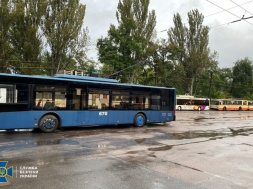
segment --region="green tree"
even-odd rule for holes
[[[188,27],[183,25],[181,17],[179,14],[174,15],[173,21],[174,23],[174,27],[171,27],[168,32],[169,42],[177,49],[183,49],[182,53],[177,53],[177,64],[181,64],[185,70],[186,78],[185,82],[189,84],[184,90],[192,95],[193,94],[194,84],[197,80],[197,78],[201,76],[208,68],[215,66],[211,63],[215,63],[212,60],[216,53],[210,53],[210,50],[208,46],[209,42],[209,28],[203,25],[204,17],[198,10],[193,10],[188,13]]]
[[[20,73],[31,74],[35,74],[40,73],[39,67],[40,67],[42,47],[43,45],[42,39],[42,35],[39,31],[40,23],[41,23],[41,19],[44,13],[43,11],[45,7],[42,6],[46,5],[43,2],[31,0],[13,0],[12,5],[10,19],[11,17],[11,22],[9,30],[9,36],[10,42],[13,48],[13,52],[10,58],[11,58],[12,67],[13,71]]]
[[[210,97],[211,99],[216,98],[227,98],[231,97],[230,93],[231,79],[231,69],[229,68],[224,68],[220,69],[218,66],[211,69],[207,70],[201,75],[197,78],[195,82],[194,91],[193,95],[195,96],[204,97]]]
[[[253,92],[253,86],[252,88],[253,80],[253,68],[252,61],[251,61],[247,58],[239,60],[235,63],[235,65],[232,69],[232,79],[233,79],[232,83],[231,94],[236,98],[241,98],[245,97]]]
[[[56,73],[62,69],[69,69],[79,65],[78,61],[85,59],[85,48],[88,42],[88,38],[87,29],[83,29],[83,21],[85,14],[86,6],[79,3],[79,0],[45,0],[46,4],[46,13],[41,27],[46,39],[47,45],[50,49],[50,51],[46,53],[46,61],[48,61],[50,69],[51,69],[50,74],[52,75]]]
[[[103,66],[102,70],[106,72],[103,73],[109,75],[113,73],[118,73],[114,75],[118,80],[119,79],[123,82],[139,82],[138,79],[143,69],[145,64],[150,61],[150,57],[154,52],[154,47],[152,41],[152,37],[154,36],[154,32],[156,21],[155,11],[148,12],[149,0],[120,0],[118,4],[118,8],[116,14],[117,19],[118,23],[118,27],[111,25],[107,37],[103,37],[98,40],[97,45],[99,52],[99,59]],[[121,70],[125,70],[121,72]]]
[[[3,72],[10,72],[10,66],[8,66],[8,61],[7,61],[11,55],[11,54],[13,50],[8,39],[8,33],[11,21],[10,16],[10,6],[9,0],[1,0],[0,5],[0,71]]]
[[[165,39],[161,39],[155,44],[154,45],[154,53],[152,56],[153,60],[149,66],[150,69],[153,70],[153,74],[148,77],[153,77],[148,79],[153,82],[149,83],[153,85],[165,86],[172,86],[177,88],[177,91],[182,91],[182,76],[186,76],[184,71],[180,65],[175,63],[175,60],[177,60],[179,53],[182,53],[182,49],[176,47],[172,44],[168,44],[168,43]]]
[[[213,74],[213,79],[211,91],[211,98],[222,99],[223,97],[223,99],[227,98],[231,98],[230,89],[231,89],[232,79],[232,69],[230,68],[217,68]]]

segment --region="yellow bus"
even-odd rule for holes
[[[251,100],[252,101],[248,101],[248,108],[251,112],[253,109],[253,101]]]
[[[210,102],[210,109],[218,110],[223,111],[233,111],[231,110],[238,111],[246,111],[250,109],[249,106],[253,111],[253,101],[251,106],[250,107],[247,100],[229,99],[212,99]]]

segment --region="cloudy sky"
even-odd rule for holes
[[[247,57],[253,61],[253,18],[246,19],[232,23],[231,22],[242,19],[242,17],[247,18],[253,16],[253,0],[150,0],[150,10],[155,9],[157,20],[156,30],[159,38],[167,38],[167,34],[166,30],[173,26],[172,18],[174,14],[179,13],[183,19],[183,23],[187,24],[187,13],[193,9],[198,9],[205,17],[204,24],[210,27],[209,39],[210,43],[209,47],[213,51],[217,51],[219,55],[218,59],[219,67],[232,67],[237,60]],[[88,55],[91,59],[97,60],[96,40],[102,36],[106,36],[111,23],[117,25],[116,14],[118,0],[80,0],[81,4],[86,4],[86,13],[84,23],[84,25],[88,27],[91,40],[90,49]]]

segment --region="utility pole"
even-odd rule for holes
[[[155,63],[155,86],[157,86],[158,80],[158,63]]]
[[[210,96],[211,89],[212,83],[213,71],[212,70],[208,71],[210,72],[210,79],[209,90],[208,95],[209,101],[211,99]]]

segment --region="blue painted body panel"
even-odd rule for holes
[[[46,111],[30,111],[8,112],[0,112],[0,130],[11,129],[22,129],[37,128],[40,120],[44,115],[49,113],[58,115],[59,119],[60,119],[61,127],[82,126],[88,126],[107,125],[130,124],[134,124],[134,118],[137,113],[144,113],[147,119],[147,123],[155,123],[162,122],[173,121],[173,111],[135,111],[131,110],[129,111],[101,110],[91,110],[93,111],[86,110],[81,111],[54,111],[50,112]]]

